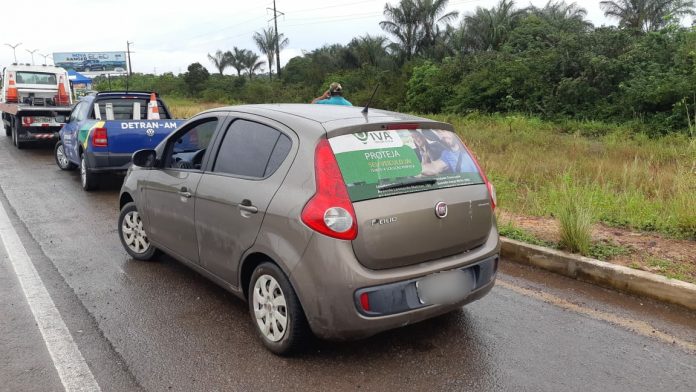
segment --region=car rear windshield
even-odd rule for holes
[[[57,84],[57,80],[56,75],[52,73],[30,72],[16,72],[16,84],[26,84],[47,85],[51,85],[55,87]]]
[[[101,99],[96,102],[99,108],[100,118],[104,120],[133,120],[134,107],[138,106],[133,103],[139,103],[139,117],[136,119],[147,119],[147,106],[149,102],[149,97],[147,98],[131,98],[121,99],[117,98],[109,99]],[[158,100],[158,107],[160,119],[170,119],[170,116],[162,104],[162,102]],[[107,112],[107,104],[111,104],[113,108],[113,118],[110,118],[111,114]]]
[[[477,166],[460,139],[455,133],[443,130],[423,129],[414,130],[397,130],[362,132],[333,137],[329,141],[348,189],[352,202],[409,193],[484,183]]]

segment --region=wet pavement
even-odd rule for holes
[[[50,146],[19,151],[0,135],[0,200],[87,363],[102,390],[246,391],[251,390],[405,390],[562,391],[589,390],[634,391],[696,391],[696,313],[609,291],[540,271],[503,262],[498,284],[488,296],[454,313],[355,342],[340,343],[313,341],[304,353],[292,358],[280,358],[268,353],[256,339],[245,303],[166,255],[148,263],[131,260],[120,246],[116,231],[120,177],[111,177],[98,192],[88,193],[81,191],[78,172],[61,172],[55,164]],[[0,390],[62,390],[62,386],[2,247],[0,251]]]

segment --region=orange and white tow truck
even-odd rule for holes
[[[59,131],[69,117],[73,103],[67,71],[62,68],[44,65],[40,66],[25,64],[13,64],[4,68],[2,74],[0,94],[0,111],[3,127],[7,136],[11,136],[14,144],[20,149],[28,143],[42,141],[55,141],[59,139]]]

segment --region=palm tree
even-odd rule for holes
[[[275,64],[276,49],[282,50],[289,44],[289,40],[281,33],[277,38],[273,27],[267,29],[263,29],[261,33],[258,32],[254,33],[253,38],[257,46],[261,53],[267,56],[269,68],[269,77],[272,78],[272,73],[274,62]],[[278,43],[276,39],[280,41]]]
[[[367,64],[373,66],[377,66],[387,55],[386,47],[388,41],[386,37],[382,36],[372,36],[368,34],[355,38],[347,45],[357,58],[360,64]]]
[[[475,13],[465,16],[464,20],[460,29],[460,46],[467,50],[476,51],[497,50],[506,42],[508,35],[513,29],[520,17],[524,15],[526,11],[521,9],[516,9],[514,0],[501,0],[496,7],[489,9],[477,7]]]
[[[414,0],[401,0],[397,6],[393,6],[387,2],[383,13],[387,20],[379,22],[381,28],[395,37],[396,41],[394,47],[398,49],[408,61],[418,52],[418,44],[421,39],[421,30],[419,26],[420,21],[419,16],[419,8]]]
[[[439,29],[441,24],[449,25],[449,22],[457,18],[459,12],[453,11],[444,14],[447,6],[448,0],[417,0],[416,6],[418,11],[422,36],[419,50],[429,50],[436,45],[436,41],[444,36],[443,32]]]
[[[578,6],[576,3],[567,3],[562,0],[557,1],[549,0],[543,8],[530,7],[530,12],[537,15],[542,18],[546,19],[549,23],[559,28],[564,29],[572,25],[575,26],[579,26],[584,29],[592,27],[592,23],[585,19],[587,15],[586,9]]]
[[[600,6],[607,17],[611,17],[619,19],[619,26],[625,28],[638,32],[642,32],[658,31],[667,25],[672,18],[680,18],[687,15],[694,15],[694,0],[612,0],[610,1],[601,1]]]
[[[222,75],[225,69],[230,65],[226,56],[221,50],[217,50],[214,56],[208,53],[208,58],[214,65],[218,70],[219,74]]]
[[[254,73],[262,70],[262,68],[265,63],[263,60],[260,60],[260,56],[251,51],[247,50],[244,57],[243,56],[242,63],[249,76],[250,80],[253,78]]]
[[[235,46],[232,51],[228,51],[224,53],[228,61],[229,66],[230,66],[236,70],[239,78],[241,76],[241,72],[245,69],[243,62],[243,60],[246,55],[247,49],[240,49]]]

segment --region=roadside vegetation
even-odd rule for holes
[[[322,93],[331,81],[341,82],[347,99],[362,106],[379,85],[372,107],[417,113],[453,124],[478,157],[496,186],[502,212],[558,219],[559,239],[540,243],[607,260],[633,252],[612,242],[592,240],[593,225],[659,233],[668,238],[696,241],[696,27],[682,27],[680,17],[694,15],[694,0],[601,1],[600,5],[606,15],[618,22],[618,27],[595,27],[586,18],[586,11],[574,3],[550,0],[544,7],[521,7],[513,1],[505,0],[469,14],[446,13],[448,0],[403,0],[384,6],[383,35],[359,35],[347,44],[326,45],[293,58],[280,70],[275,62],[276,39],[282,49],[292,38],[261,29],[253,38],[260,54],[231,45],[209,55],[212,74],[201,63],[190,64],[186,73],[157,75],[135,74],[129,78],[97,79],[97,90],[118,89],[156,90],[165,96],[176,116],[187,117],[211,107],[240,103],[307,102]],[[658,258],[638,264],[644,268],[677,276],[696,277],[696,257],[689,255],[689,273],[666,266],[682,264]],[[521,231],[502,225],[503,232],[532,243],[539,243]]]

